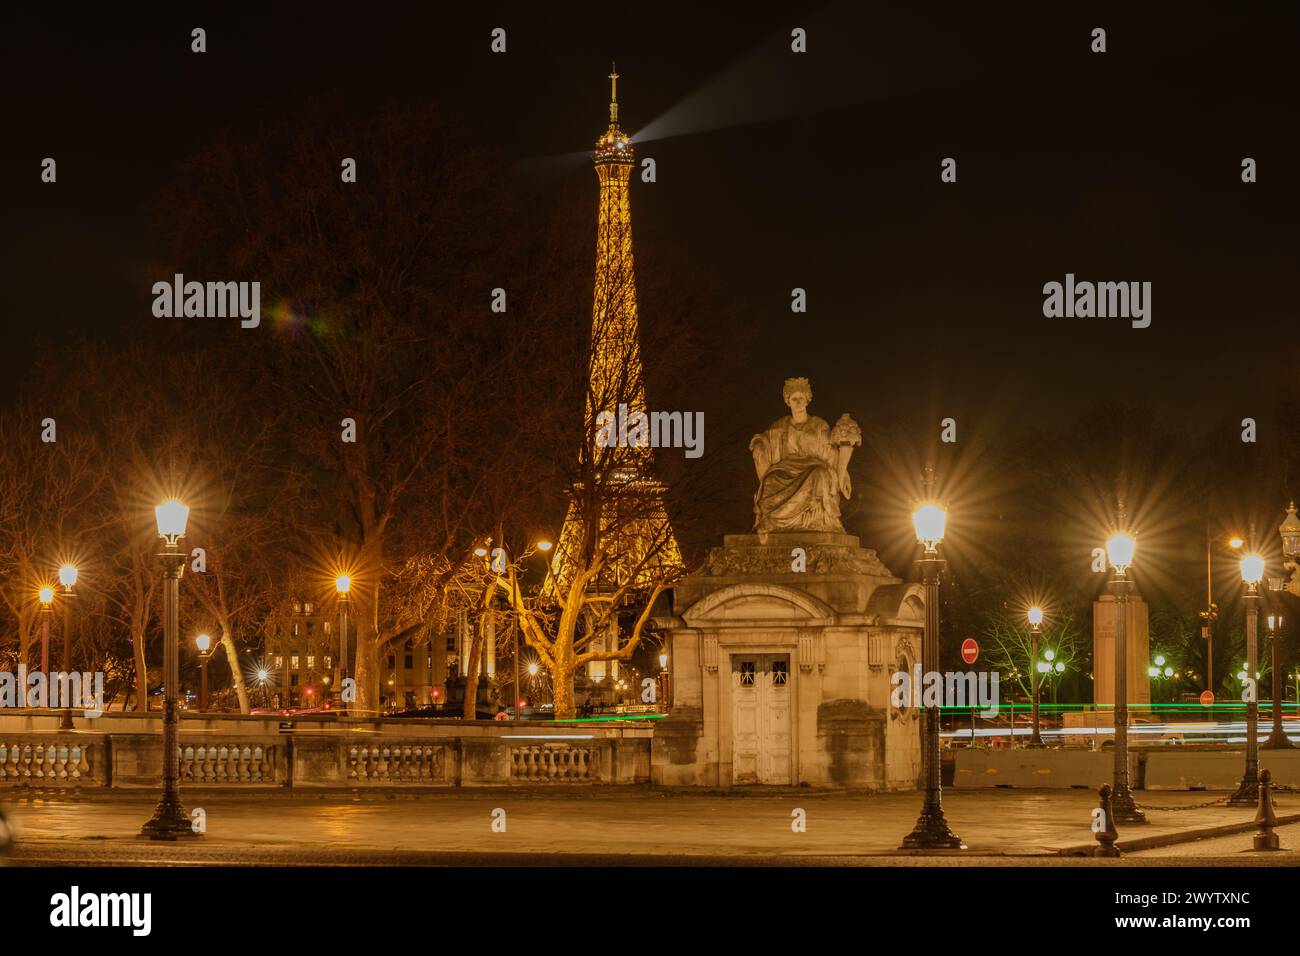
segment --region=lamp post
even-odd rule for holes
[[[1031,640],[1031,683],[1032,705],[1032,732],[1028,748],[1040,748],[1044,746],[1041,736],[1040,723],[1040,686],[1038,675],[1041,669],[1038,660],[1038,653],[1042,622],[1044,618],[1044,613],[1041,607],[1034,606],[1029,609],[1027,615],[1030,626]]]
[[[1259,554],[1251,553],[1243,556],[1240,563],[1242,580],[1245,586],[1247,660],[1245,670],[1247,716],[1245,769],[1239,787],[1229,800],[1229,806],[1255,806],[1258,801],[1258,749],[1257,630],[1258,608],[1260,598],[1258,586],[1264,574],[1265,562]]]
[[[925,776],[925,790],[923,806],[913,831],[902,841],[902,849],[965,849],[965,843],[949,829],[942,807],[939,726],[940,710],[938,706],[924,707],[922,735],[922,758]],[[925,676],[938,671],[939,591],[940,577],[945,563],[937,550],[945,534],[947,511],[935,501],[926,501],[916,508],[913,515],[915,533],[924,550],[919,563],[925,590],[925,627],[922,649],[923,681]],[[927,468],[926,483],[928,492],[932,490],[933,473]]]
[[[1281,678],[1279,660],[1279,637],[1283,622],[1282,614],[1269,613],[1267,619],[1271,658],[1272,729],[1270,735],[1260,746],[1265,749],[1287,749],[1295,747],[1287,736],[1283,727]]]
[[[185,557],[177,544],[184,536],[190,508],[176,499],[169,499],[155,508],[158,533],[165,543],[163,551],[158,555],[164,571],[164,713],[163,736],[163,792],[152,818],[143,826],[140,836],[158,840],[174,840],[180,837],[197,837],[180,799],[179,766],[179,625],[178,621],[179,583],[185,567]]]
[[[1145,815],[1135,804],[1129,785],[1127,638],[1126,632],[1128,599],[1132,587],[1126,571],[1132,566],[1136,545],[1136,537],[1125,531],[1118,531],[1106,541],[1107,557],[1114,573],[1108,586],[1116,599],[1114,736],[1114,756],[1112,794],[1112,813],[1116,822],[1135,824],[1147,823]]]
[[[78,576],[78,570],[75,565],[68,563],[59,568],[58,575],[63,588],[64,606],[63,631],[63,670],[66,675],[71,673],[71,621],[72,599],[76,597],[75,587]],[[64,709],[59,729],[74,729],[71,702],[67,702],[68,706]],[[66,689],[71,684],[66,679],[63,684]]]
[[[347,634],[350,591],[352,580],[350,574],[342,573],[335,578],[335,584],[340,620],[340,649],[337,670],[337,690],[341,707],[346,711],[347,703],[344,699],[346,681],[349,675],[348,660],[348,645]]]
[[[1202,636],[1206,641],[1206,691],[1214,692],[1213,674],[1213,657],[1212,628],[1218,617],[1218,607],[1213,598],[1212,557],[1213,543],[1214,539],[1207,526],[1206,535],[1207,597],[1206,609],[1198,613],[1203,620]],[[1244,545],[1244,539],[1238,535],[1234,535],[1227,539],[1228,546],[1234,550],[1239,550]]]
[[[206,634],[201,634],[196,637],[196,645],[198,650],[201,675],[200,697],[199,708],[200,713],[206,713],[208,709],[209,692],[208,675],[208,665],[211,655],[211,637]]]
[[[54,597],[54,589],[46,584],[40,587],[38,594],[41,610],[41,672],[45,677],[48,687],[48,665],[50,632],[50,619]]]

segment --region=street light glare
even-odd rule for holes
[[[1044,613],[1041,607],[1030,607],[1027,613],[1029,623],[1032,625],[1040,625],[1043,621],[1044,617]]]
[[[44,606],[48,606],[53,602],[54,596],[54,589],[48,585],[39,587],[38,596],[40,603]]]
[[[1229,546],[1234,549],[1238,549],[1242,547],[1245,541],[1239,536],[1234,535],[1229,540]]]
[[[335,580],[336,592],[342,595],[349,593],[352,581],[351,576],[345,573],[337,576]]]
[[[207,653],[211,645],[211,639],[209,635],[205,634],[201,634],[196,637],[196,646],[201,653]]]
[[[78,574],[76,566],[69,563],[64,565],[59,568],[58,574],[60,582],[65,588],[70,588],[76,585]]]
[[[1136,537],[1126,532],[1118,532],[1110,537],[1106,543],[1106,552],[1111,565],[1118,573],[1123,573],[1132,565],[1136,547]]]
[[[1265,562],[1261,555],[1253,553],[1243,556],[1240,562],[1243,582],[1249,585],[1256,585],[1263,578],[1265,567]]]
[[[927,551],[934,550],[944,537],[946,526],[946,510],[937,503],[929,502],[918,506],[913,513],[913,520],[917,540],[925,546]]]
[[[548,540],[539,540],[537,544],[538,549],[544,552],[549,552],[553,546],[552,542]]]
[[[159,535],[170,540],[184,536],[186,529],[190,508],[175,498],[171,498],[156,506],[155,510],[157,526]]]

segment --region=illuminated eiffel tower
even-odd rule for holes
[[[612,69],[608,130],[596,141],[593,160],[600,187],[591,348],[584,420],[588,444],[579,455],[583,478],[576,482],[552,566],[553,576],[562,588],[569,585],[576,565],[588,566],[591,554],[606,553],[607,565],[594,584],[597,591],[612,592],[625,585],[645,586],[684,566],[663,502],[663,487],[652,475],[652,453],[646,440],[611,446],[600,434],[617,433],[620,422],[647,409],[640,350],[629,189],[630,175],[635,162],[633,145],[618,124],[617,71]],[[589,560],[580,562],[582,549]]]

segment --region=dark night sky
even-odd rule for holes
[[[682,133],[638,145],[658,162],[659,183],[633,187],[637,243],[677,245],[731,297],[757,333],[750,381],[734,383],[738,393],[761,389],[751,416],[756,427],[779,415],[781,378],[805,373],[817,389],[814,410],[831,420],[845,408],[864,422],[928,401],[937,416],[1047,424],[1106,399],[1132,400],[1193,422],[1268,416],[1280,386],[1294,382],[1298,15],[1280,5],[965,5],[948,10],[908,3],[866,12],[859,5],[774,8],[652,5],[473,5],[454,15],[433,4],[228,11],[4,12],[5,116],[3,261],[8,349],[0,360],[0,397],[10,395],[41,336],[54,343],[73,331],[120,338],[124,317],[147,311],[163,253],[147,205],[181,158],[224,131],[283,121],[312,96],[348,98],[363,117],[386,102],[434,98],[472,127],[486,146],[520,160],[521,175],[594,178],[583,156],[543,164],[524,160],[584,152],[603,127],[609,59],[618,59],[624,127]],[[1044,319],[1041,286],[1068,273],[1094,279],[1153,282],[1153,325],[1137,331],[1120,319]],[[57,186],[39,183],[39,161],[49,154],[59,161]],[[789,53],[790,27],[809,29],[809,54]],[[809,314],[790,314],[791,287],[809,290]],[[959,183],[939,183],[941,157],[957,157]],[[209,53],[189,53],[189,30],[207,27]],[[1240,183],[1241,157],[1259,160],[1260,183]],[[509,53],[489,53],[489,30],[508,29]],[[1088,52],[1092,27],[1107,28],[1109,53]]]

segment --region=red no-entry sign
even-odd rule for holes
[[[969,665],[975,663],[979,655],[979,647],[976,641],[971,638],[966,638],[961,645],[961,654],[964,662]]]
[[[1212,706],[1215,701],[1215,697],[1212,691],[1206,689],[1200,696],[1200,701],[1201,705],[1208,708]]]

